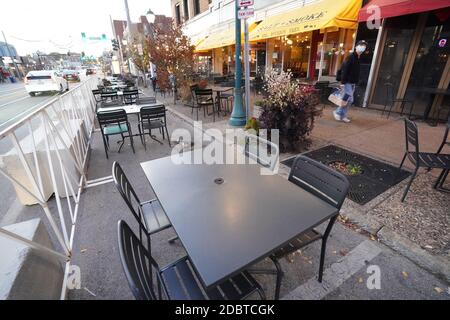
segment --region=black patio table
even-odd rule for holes
[[[177,165],[169,157],[141,163],[144,172],[195,268],[204,286],[208,288],[216,285],[267,257],[294,238],[338,214],[337,209],[280,176],[268,176],[260,174],[260,166],[251,164],[243,165]]]

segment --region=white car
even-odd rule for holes
[[[30,71],[27,75],[25,79],[25,88],[30,96],[35,96],[36,93],[47,92],[58,92],[62,93],[69,90],[69,85],[67,80],[63,78],[62,74],[60,72],[53,70],[42,70],[38,71]]]

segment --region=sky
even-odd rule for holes
[[[98,56],[106,49],[111,50],[111,41],[87,41],[83,43],[80,33],[85,32],[87,37],[99,37],[103,34],[107,35],[108,39],[112,39],[112,31],[110,17],[117,20],[126,20],[124,0],[0,0],[0,7],[2,12],[0,16],[0,30],[4,31],[9,44],[13,45],[21,56],[38,51],[47,53],[55,52],[67,53],[68,51],[77,52],[83,51],[87,54]],[[140,15],[145,15],[149,8],[156,14],[164,14],[171,17],[170,0],[128,0],[132,22],[138,22]],[[4,40],[0,33],[0,42]]]

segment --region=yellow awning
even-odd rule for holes
[[[196,52],[204,51],[222,47],[230,46],[235,44],[235,29],[233,24],[233,26],[219,32],[210,34],[210,35],[196,46]],[[249,27],[249,33],[257,26],[257,23],[252,23]],[[242,24],[241,28],[242,32],[241,36],[242,45],[244,41],[244,36],[243,32],[244,28]]]
[[[359,10],[361,9],[362,4],[362,0],[324,0],[316,4],[309,5],[281,14],[269,17],[258,25],[250,34],[250,40],[252,41],[282,36],[332,27],[351,29],[356,29]]]
[[[222,31],[215,33],[210,34],[207,38],[198,45],[196,47],[196,51],[201,51],[208,50],[216,48],[223,47],[231,45],[235,43],[235,32],[234,28],[229,28]]]

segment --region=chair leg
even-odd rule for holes
[[[444,180],[444,176],[446,175],[446,171],[444,168],[436,181],[435,186],[434,184],[434,189],[436,189],[442,184]]]
[[[119,134],[121,135],[122,141],[122,142],[119,148],[118,153],[120,153],[122,148],[123,147],[125,142],[125,138],[123,134],[124,133]]]
[[[320,259],[319,270],[318,282],[322,284],[323,273],[324,263],[326,252],[326,248],[327,240],[334,224],[338,216],[334,216],[336,217],[331,218],[326,230],[322,238],[322,242]]]
[[[131,146],[134,154],[135,154],[134,142],[133,137],[131,130],[129,132],[129,137],[131,142]]]
[[[274,257],[270,257],[274,264],[277,270],[277,276],[275,289],[275,293],[274,300],[279,300],[280,296],[280,294],[282,279],[284,275],[284,273],[278,260]]]
[[[168,130],[167,125],[166,123],[165,128],[167,135],[169,146],[170,148],[171,146],[170,136]]]
[[[102,138],[104,145],[105,152],[107,160],[108,158],[109,160],[108,149],[108,148],[106,140],[104,135],[102,133]]]
[[[398,169],[399,172],[402,168],[407,156],[407,153],[405,153],[400,165]]]
[[[416,167],[416,168],[406,188],[402,197],[401,202],[405,202],[404,201],[411,186],[413,181],[415,178],[417,174],[419,167]]]

